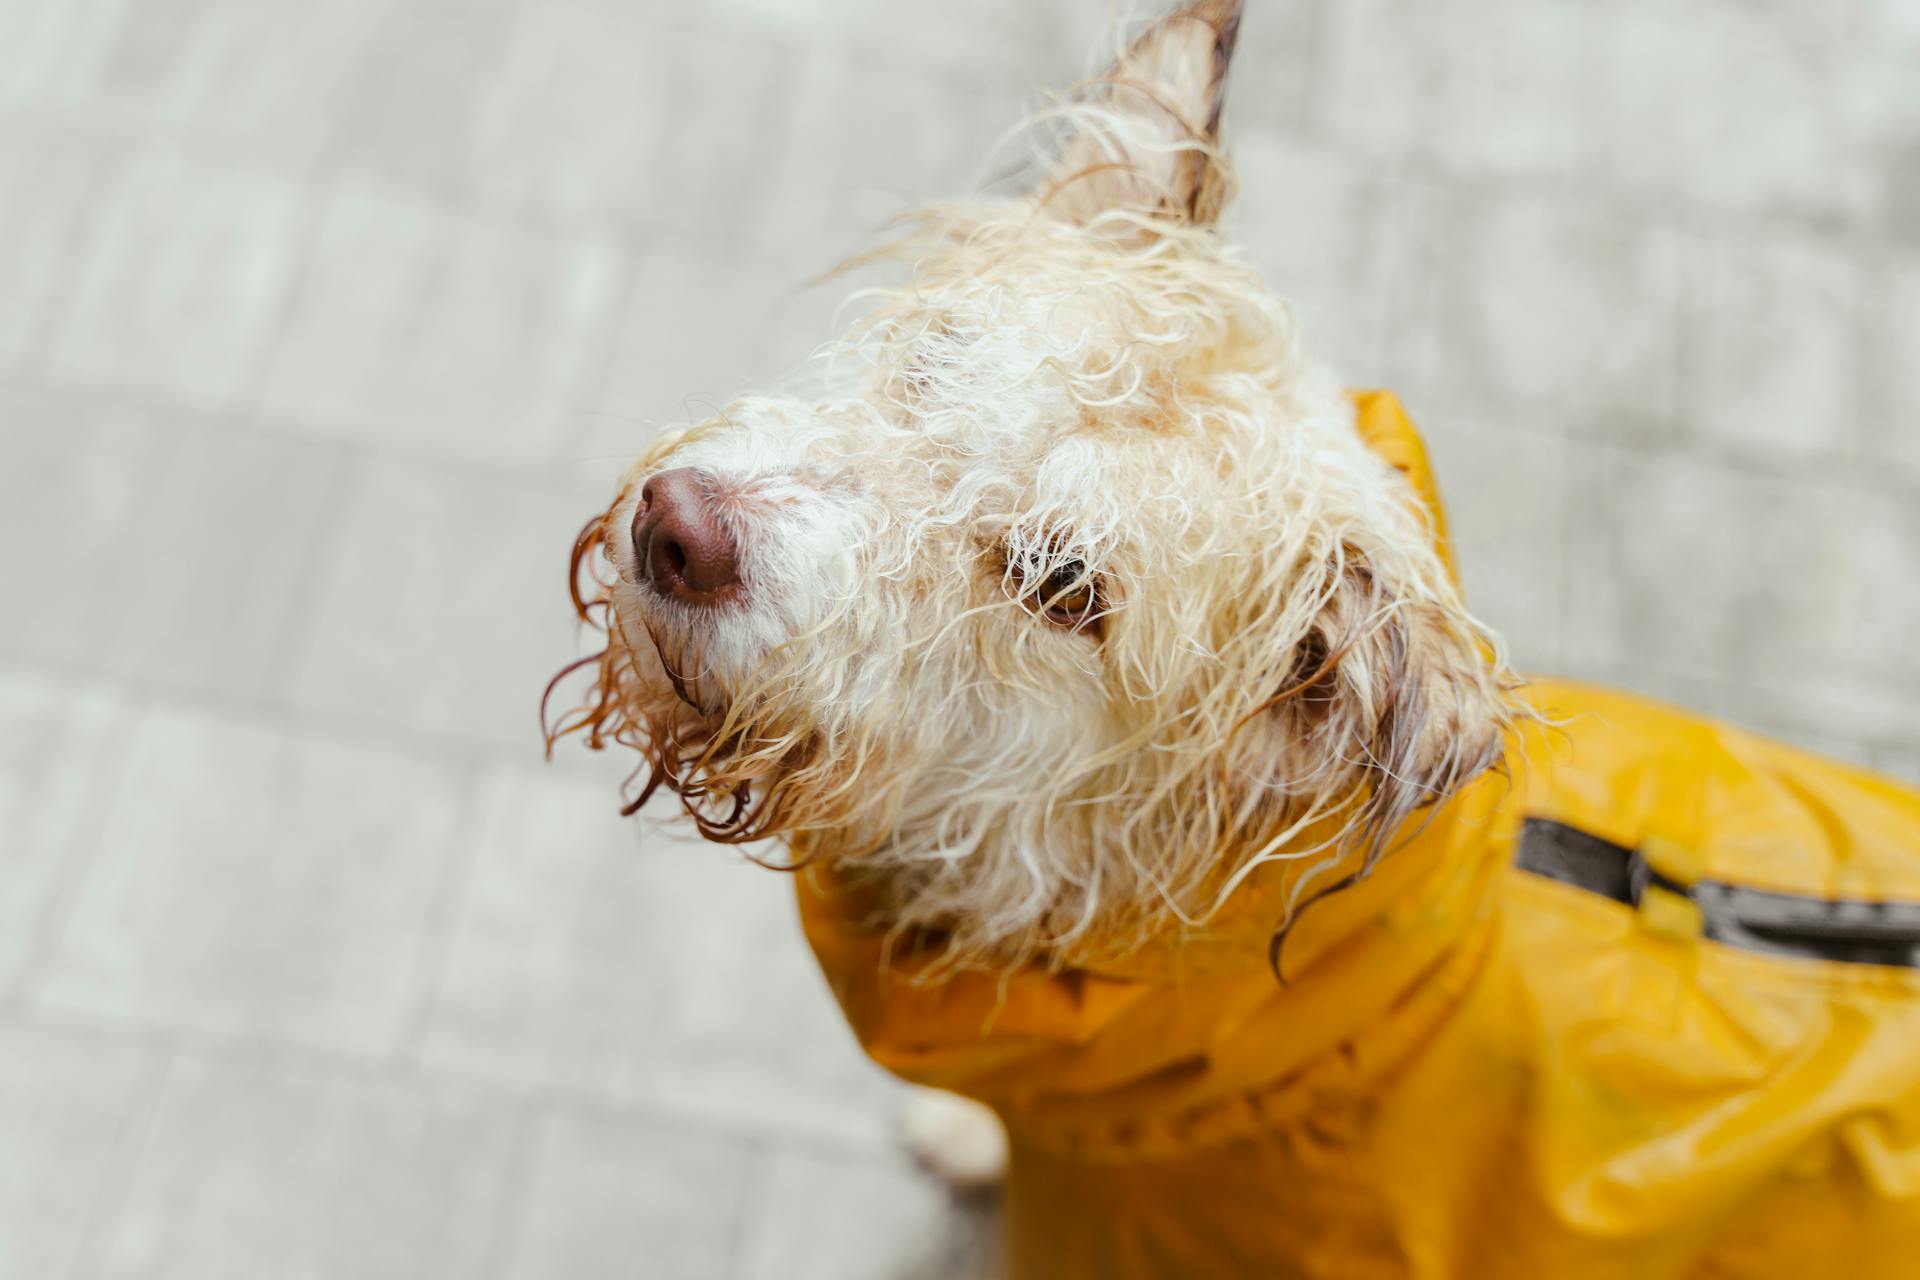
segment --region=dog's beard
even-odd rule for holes
[[[684,705],[709,720],[723,718],[729,702],[712,667],[710,655],[692,630],[673,627],[657,620],[642,618],[639,625],[645,631],[645,642],[637,645],[623,635],[624,646],[632,654],[641,655],[650,653],[660,676]]]
[[[807,770],[812,735],[801,726],[786,724],[758,700],[728,696],[708,662],[697,635],[650,621],[642,625],[643,637],[632,637],[633,624],[622,626],[610,640],[609,652],[619,666],[617,698],[635,729],[634,742],[644,759],[647,778],[625,809],[634,813],[662,787],[675,794],[704,837],[722,843],[752,844],[820,820],[822,815],[808,812],[803,788],[795,783]]]
[[[614,742],[637,752],[643,762],[627,782],[622,813],[634,814],[663,789],[675,795],[707,840],[745,845],[804,831],[844,830],[860,796],[843,754],[820,749],[820,734],[792,693],[795,671],[775,653],[741,687],[732,684],[739,676],[714,661],[706,627],[614,606],[615,583],[595,575],[605,519],[595,518],[575,541],[572,592],[578,618],[606,638],[604,649],[563,669],[549,684],[542,702],[542,722],[549,748],[562,737],[582,733],[591,749]],[[556,693],[570,676],[591,669],[593,679],[581,704],[556,715],[548,713]]]

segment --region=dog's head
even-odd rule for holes
[[[1341,388],[1301,357],[1288,313],[1212,225],[1232,186],[1217,140],[1220,97],[1239,4],[1210,0],[1153,26],[1103,75],[1052,114],[1051,168],[1027,195],[929,210],[891,250],[907,275],[831,353],[831,391],[815,399],[741,398],[712,420],[662,435],[639,460],[577,551],[610,567],[581,603],[609,623],[595,698],[559,726],[633,744],[649,762],[647,794],[664,782],[714,839],[788,835],[798,853],[871,871],[895,922],[944,928],[959,954],[1004,956],[1092,940],[1137,940],[1174,919],[1203,916],[1251,865],[1278,857],[1375,858],[1410,813],[1449,794],[1496,760],[1512,710],[1497,644],[1465,611],[1404,479],[1364,447]]]

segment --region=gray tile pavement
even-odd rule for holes
[[[1877,302],[1863,317],[1859,326],[1867,335],[1869,348],[1874,354],[1868,403],[1864,408],[1869,443],[1880,456],[1914,473],[1920,473],[1920,431],[1914,430],[1914,414],[1920,406],[1920,359],[1915,356],[1915,336],[1920,334],[1920,254],[1914,254],[1886,273],[1873,295]]]
[[[698,1278],[731,1274],[765,1199],[768,1155],[764,1149],[739,1138],[695,1128],[669,1126],[604,1108],[575,1106],[545,1116],[535,1140],[516,1247],[505,1268],[509,1280],[630,1280],[638,1276]]]
[[[1736,245],[1705,238],[1693,244],[1698,280],[1692,299],[1691,333],[1700,359],[1687,400],[1690,424],[1729,451],[1775,452],[1787,459],[1850,453],[1859,447],[1861,433],[1858,316],[1862,310],[1858,271],[1846,246],[1815,238],[1778,236]]]
[[[1395,285],[1415,236],[1415,210],[1374,166],[1333,146],[1301,142],[1283,133],[1264,132],[1240,137],[1234,154],[1241,195],[1227,216],[1252,259],[1269,281],[1289,281],[1287,295],[1303,334],[1350,382],[1381,386],[1392,379],[1387,355],[1388,335],[1397,329]],[[1261,234],[1273,209],[1283,209],[1291,232],[1283,236]]]
[[[615,473],[562,475],[554,467],[468,468],[448,459],[378,456],[370,459],[316,530],[318,547],[301,581],[301,621],[277,678],[275,696],[300,708],[448,737],[534,758],[538,749],[537,703],[545,672],[576,650],[576,627],[566,595],[566,569],[572,541],[585,520],[612,497]],[[509,674],[525,671],[541,677],[522,682]]]
[[[393,1049],[415,1003],[431,911],[452,881],[471,798],[470,779],[448,763],[371,741],[297,733],[251,716],[153,708],[134,730],[125,771],[44,966],[25,990],[34,1004],[135,1024],[148,1023],[369,1055]]]
[[[1421,401],[1431,427],[1427,438],[1450,524],[1449,529],[1468,602],[1476,614],[1495,623],[1509,643],[1513,662],[1523,671],[1565,670],[1563,629],[1569,585],[1563,524],[1565,493],[1574,445],[1537,421],[1531,411],[1464,411],[1465,396],[1440,394]]]
[[[775,1154],[768,1174],[765,1206],[751,1229],[740,1273],[749,1280],[928,1280],[981,1274],[983,1236],[992,1224],[979,1212],[955,1204],[946,1192],[913,1175],[898,1161],[860,1163],[792,1148]],[[884,1232],[875,1233],[874,1224],[886,1223]]]
[[[1790,724],[1824,736],[1891,744],[1908,740],[1920,681],[1906,637],[1920,620],[1920,595],[1892,587],[1920,573],[1920,528],[1911,500],[1896,486],[1874,489],[1810,475],[1800,478],[1688,459],[1596,447],[1579,453],[1569,561],[1569,664],[1576,669],[1623,670],[1704,680],[1747,691],[1720,706],[1721,713],[1770,725]]]
[[[173,1063],[132,1178],[91,1254],[92,1274],[107,1280],[255,1280],[263,1276],[321,1276],[376,1280],[485,1275],[499,1246],[520,1117],[514,1108],[452,1088],[342,1079],[287,1066],[266,1070],[188,1057]]]
[[[1681,350],[1681,245],[1670,227],[1623,222],[1608,211],[1552,200],[1425,188],[1407,194],[1414,216],[1402,220],[1413,237],[1397,288],[1402,303],[1389,320],[1389,373],[1417,380],[1419,385],[1459,386],[1484,403],[1523,405],[1541,429],[1616,432],[1673,421]]]
[[[337,184],[322,204],[317,235],[299,294],[269,364],[261,415],[341,438],[409,445],[436,458],[471,456],[513,462],[547,457],[564,424],[571,393],[599,351],[624,269],[623,255],[602,235],[549,235],[457,210],[386,182],[353,178]]]
[[[0,368],[14,375],[39,366],[46,358],[55,324],[65,314],[74,258],[85,242],[84,235],[100,208],[104,187],[123,164],[129,147],[119,140],[45,121],[0,118],[0,236],[10,248],[0,259],[0,296],[9,300],[0,313]]]
[[[125,739],[136,725],[140,710],[100,687],[76,681],[52,681],[40,672],[0,669],[0,993],[10,993],[35,963],[64,912],[60,897],[84,870],[106,809],[116,794]]]
[[[1596,152],[1602,121],[1594,43],[1606,30],[1606,19],[1594,6],[1570,3],[1537,4],[1521,0],[1445,0],[1417,5],[1400,0],[1342,0],[1327,6],[1316,99],[1309,105],[1312,117],[1337,144],[1380,161],[1395,161],[1469,182],[1533,181],[1563,189],[1575,183]]]
[[[499,80],[514,42],[519,0],[409,0],[406,4],[376,5],[370,33],[349,75],[349,90],[333,123],[332,150],[350,166],[393,178],[437,186],[456,185],[468,176],[469,150],[488,97]]]
[[[257,698],[280,686],[288,633],[312,589],[310,557],[341,499],[348,461],[337,452],[126,394],[79,392],[30,384],[0,386],[0,535],[10,552],[0,563],[0,597],[8,602],[7,626],[0,628],[0,657],[46,663],[78,675],[105,674],[174,687]]]
[[[115,1209],[126,1178],[139,1160],[166,1072],[166,1060],[146,1048],[105,1038],[10,1026],[0,1031],[0,1131],[5,1132],[4,1159],[0,1159],[0,1273],[11,1277],[73,1275]]]
[[[991,1213],[956,1203],[905,1165],[890,1133],[897,1090],[860,1057],[803,948],[784,879],[614,811],[618,761],[539,762],[532,707],[545,676],[578,649],[561,580],[569,539],[649,432],[791,366],[830,333],[836,290],[801,287],[895,212],[992,173],[985,151],[1034,99],[1085,66],[1106,0],[337,0],[0,0],[0,582],[0,1280],[70,1277],[954,1277],[985,1275]],[[1904,777],[1920,778],[1920,590],[1920,28],[1909,0],[1255,0],[1227,114],[1244,169],[1237,232],[1321,349],[1357,383],[1398,386],[1430,436],[1474,602],[1526,665],[1643,688]]]
[[[1838,225],[1865,215],[1870,158],[1851,144],[1840,85],[1863,48],[1845,3],[1771,4],[1712,3],[1694,6],[1646,6],[1644,11],[1615,14],[1597,29],[1602,101],[1593,162],[1609,181],[1651,206],[1680,201],[1693,206]],[[1739,83],[1739,93],[1699,89]]]
[[[879,1152],[889,1147],[893,1086],[861,1056],[804,948],[785,878],[695,844],[660,823],[624,823],[605,784],[580,781],[561,786],[523,768],[486,775],[475,858],[418,1053],[424,1063],[527,1086],[550,1083],[750,1133],[769,1126],[846,1148]],[[725,904],[713,916],[688,904]]]
[[[303,251],[305,187],[300,173],[239,166],[223,155],[159,146],[137,155],[94,194],[102,215],[85,237],[66,287],[65,313],[52,347],[53,372],[64,382],[149,393],[215,408],[231,403],[259,357]]]

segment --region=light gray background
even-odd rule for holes
[[[822,337],[835,299],[795,289],[909,198],[956,192],[1039,86],[1071,80],[1107,13],[1098,0],[0,0],[0,1276],[490,1278],[958,1275],[984,1227],[903,1165],[886,1123],[891,1091],[854,1052],[795,933],[783,880],[614,817],[615,761],[540,763],[532,707],[543,678],[578,648],[561,592],[568,540],[646,432],[792,363]],[[1920,766],[1920,2],[1903,0],[1252,0],[1228,115],[1245,185],[1236,227],[1352,381],[1400,388],[1428,433],[1456,516],[1471,594],[1526,664],[1662,693],[1911,777]]]

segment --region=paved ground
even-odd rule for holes
[[[538,762],[532,698],[575,645],[560,595],[567,540],[645,432],[793,361],[826,333],[832,302],[794,288],[909,198],[963,187],[1033,85],[1069,80],[1108,6],[1087,0],[0,0],[0,1278],[932,1277],[962,1274],[986,1227],[905,1168],[887,1133],[888,1087],[855,1055],[800,947],[778,879],[616,817],[607,761]],[[1245,173],[1240,230],[1354,381],[1399,386],[1428,430],[1458,516],[1471,591],[1527,664],[1667,694],[1913,777],[1920,767],[1920,6],[1908,0],[1253,0],[1230,113]]]

